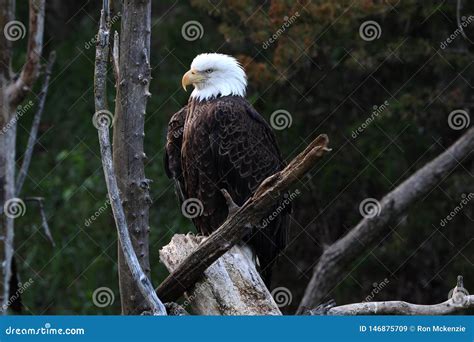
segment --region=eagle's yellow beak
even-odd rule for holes
[[[205,77],[205,76],[201,74],[201,73],[194,69],[191,69],[184,74],[182,80],[182,86],[185,91],[186,91],[187,86],[201,82]]]

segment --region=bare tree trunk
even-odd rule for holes
[[[150,95],[149,86],[151,70],[149,62],[150,50],[151,16],[151,0],[126,0],[123,4],[120,46],[118,94],[115,113],[113,139],[113,160],[130,234],[135,252],[146,275],[150,278],[149,250],[149,206],[151,202],[149,194],[149,180],[145,178],[144,167],[145,156],[144,149],[144,126],[147,101]],[[118,250],[119,276],[122,310],[122,314],[138,314],[150,310],[134,281],[124,258],[120,245]]]
[[[448,149],[415,173],[384,197],[380,202],[380,210],[377,216],[365,218],[343,237],[328,247],[323,253],[315,267],[310,281],[298,310],[300,314],[318,305],[328,294],[331,289],[342,277],[347,267],[366,250],[372,246],[382,234],[386,233],[389,223],[400,217],[413,203],[428,192],[440,181],[448,176],[458,164],[471,154],[474,149],[474,128],[471,128],[455,143]]]
[[[11,275],[11,268],[13,229],[13,218],[5,214],[4,210],[4,206],[7,200],[13,197],[13,175],[11,174],[12,168],[12,156],[10,136],[14,135],[15,127],[8,128],[11,116],[11,109],[7,91],[10,80],[11,73],[10,69],[11,61],[11,41],[7,39],[7,35],[1,34],[0,39],[0,127],[0,210],[2,213],[0,223],[0,260],[1,264],[0,287],[0,301],[2,305],[8,301],[9,289],[9,282]],[[5,27],[5,25],[13,19],[14,11],[14,3],[10,0],[0,0],[0,27]],[[11,126],[17,126],[14,122]]]

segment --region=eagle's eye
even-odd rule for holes
[[[209,69],[205,70],[206,74],[207,72],[208,74],[213,72],[213,69]]]

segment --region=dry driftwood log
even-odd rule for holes
[[[201,278],[185,295],[186,300],[182,306],[186,309],[190,308],[193,313],[201,315],[281,315],[280,311],[257,271],[253,261],[250,249],[242,245],[236,245],[205,270]],[[174,271],[199,245],[205,238],[189,234],[185,235],[179,234],[174,236],[169,244],[160,250],[160,259],[170,272]]]
[[[391,301],[369,302],[356,303],[332,307],[327,307],[323,314],[332,315],[446,315],[455,313],[455,312],[474,307],[474,295],[469,295],[468,291],[464,288],[462,276],[458,276],[457,286],[450,292],[450,298],[444,302],[431,305],[423,305],[410,303],[403,301]],[[309,315],[321,314],[321,310],[309,310]]]

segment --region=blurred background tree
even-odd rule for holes
[[[189,95],[180,89],[180,79],[196,54],[214,51],[236,55],[245,66],[249,79],[248,97],[260,113],[268,119],[275,110],[283,109],[291,114],[292,126],[275,132],[285,157],[288,161],[318,133],[328,133],[334,151],[298,187],[301,193],[294,203],[295,210],[288,247],[275,268],[273,286],[284,286],[292,291],[292,303],[282,309],[289,314],[295,310],[322,249],[343,234],[361,219],[359,203],[368,197],[380,198],[416,170],[449,146],[464,131],[452,129],[448,124],[448,114],[457,109],[471,110],[473,103],[473,63],[474,21],[443,48],[442,43],[457,31],[457,3],[453,1],[290,1],[286,0],[252,1],[192,0],[188,1],[161,1],[153,4],[151,65],[153,78],[146,122],[147,177],[152,179],[151,236],[150,246],[153,282],[156,286],[168,274],[158,260],[158,250],[175,234],[194,230],[191,223],[182,216],[171,183],[164,174],[162,162],[166,125],[171,115],[185,104]],[[16,221],[16,245],[21,278],[25,281],[31,277],[35,282],[24,294],[25,314],[116,314],[120,312],[118,294],[116,233],[106,194],[99,154],[96,128],[92,125],[93,91],[94,37],[98,28],[99,3],[48,1],[44,57],[54,48],[57,57],[38,143],[23,194],[30,196],[43,196],[50,226],[57,245],[53,250],[42,232],[36,209],[27,208],[27,214]],[[381,237],[379,246],[353,262],[347,275],[328,295],[341,304],[362,301],[382,282],[389,282],[372,300],[397,299],[426,304],[444,301],[458,274],[464,274],[467,288],[474,286],[472,271],[474,256],[473,234],[474,206],[471,202],[443,228],[439,223],[460,203],[463,194],[474,192],[474,163],[460,160],[460,167],[449,178],[440,180],[439,185],[392,228],[392,235]],[[112,305],[102,308],[95,306],[91,298],[94,291],[101,286],[112,288],[116,298]],[[202,37],[191,41],[183,36],[182,28],[188,21],[196,21],[202,26]],[[20,119],[18,130],[20,147],[26,145],[32,112]],[[467,22],[474,9],[474,4],[463,1],[459,20]],[[15,43],[16,61],[23,61],[26,39]],[[17,19],[27,23],[27,3],[18,3]],[[360,29],[368,21],[375,21],[375,37]],[[362,132],[354,133],[377,109],[379,113]],[[115,15],[121,10],[116,2]]]

